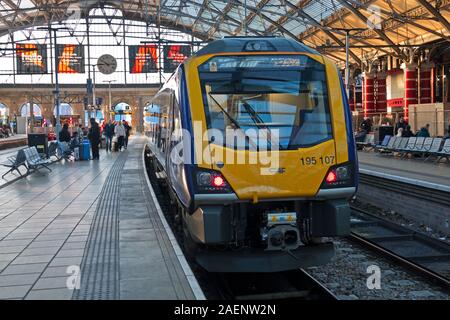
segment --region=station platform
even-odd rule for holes
[[[14,135],[7,138],[0,138],[0,150],[4,150],[7,149],[26,145],[28,140],[27,139],[27,135],[25,134],[16,134],[18,135]]]
[[[425,162],[423,159],[403,159],[390,155],[384,155],[370,151],[358,151],[360,173],[372,175],[417,185],[450,192],[450,163],[443,162],[438,164],[430,160]]]
[[[205,299],[196,280],[163,216],[145,172],[143,160],[144,137],[138,136],[131,139],[128,151],[106,154],[102,149],[99,161],[59,162],[51,165],[52,172],[35,173],[8,185],[0,186],[0,299],[188,299]]]

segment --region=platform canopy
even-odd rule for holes
[[[88,0],[82,1],[46,0],[0,0],[0,35],[32,26],[45,25],[51,22],[85,18],[90,9],[107,5],[115,7],[122,11],[124,19],[144,21],[150,24],[179,30],[204,40],[211,40],[226,36],[249,35],[281,35],[298,39],[307,45],[312,46],[338,60],[344,60],[345,33],[347,29],[357,29],[350,32],[351,59],[355,62],[380,54],[388,54],[403,59],[407,59],[409,48],[434,41],[450,39],[450,0],[255,0],[142,0],[104,1]]]

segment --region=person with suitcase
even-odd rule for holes
[[[100,134],[100,129],[98,124],[93,117],[92,119],[91,117],[90,122],[91,126],[89,130],[88,137],[89,140],[91,145],[92,153],[93,160],[99,160],[99,154]]]

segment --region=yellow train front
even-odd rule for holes
[[[181,65],[158,93],[147,110],[146,129],[153,160],[160,179],[166,183],[173,205],[174,220],[179,222],[183,229],[185,254],[210,272],[275,272],[328,263],[334,253],[333,244],[326,241],[330,237],[347,235],[350,231],[350,212],[348,200],[357,190],[357,161],[351,124],[351,116],[343,84],[337,68],[332,60],[293,40],[275,37],[259,38],[226,38],[210,43]]]

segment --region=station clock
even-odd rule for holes
[[[97,64],[98,68],[100,72],[106,75],[109,75],[115,72],[117,68],[117,61],[113,56],[108,54],[104,54],[98,59]]]

